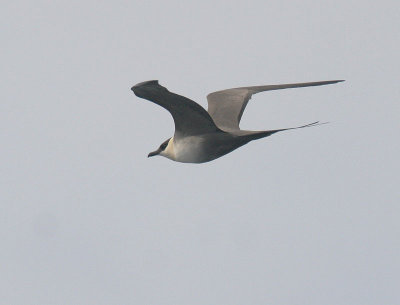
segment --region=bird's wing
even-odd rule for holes
[[[282,89],[304,87],[332,84],[343,81],[344,80],[333,80],[331,81],[324,81],[303,83],[287,84],[244,87],[223,90],[211,93],[207,96],[208,104],[208,112],[219,128],[226,130],[239,130],[239,123],[245,108],[252,95],[261,92],[265,91]]]
[[[146,99],[159,105],[169,111],[174,119],[175,127],[175,137],[189,136],[220,131],[221,130],[217,127],[208,113],[205,109],[195,102],[185,97],[176,94],[169,91],[164,87],[159,84],[157,80],[153,80],[140,83],[132,87],[131,89],[137,97]]]

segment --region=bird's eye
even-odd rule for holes
[[[168,143],[169,142],[165,142],[159,147],[163,150],[167,147]]]

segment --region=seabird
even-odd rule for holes
[[[300,83],[244,87],[228,89],[211,93],[207,96],[208,104],[208,111],[195,102],[183,96],[171,92],[159,84],[158,80],[153,80],[135,84],[131,89],[135,95],[159,105],[170,112],[175,124],[175,131],[173,136],[162,143],[156,151],[148,153],[148,157],[160,155],[177,162],[190,163],[202,163],[211,161],[231,152],[253,140],[264,138],[281,131],[321,125],[318,121],[303,126],[265,131],[256,131],[240,130],[239,124],[244,110],[252,95],[264,91],[334,84],[344,80],[337,80]]]

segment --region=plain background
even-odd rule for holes
[[[399,68],[400,1],[390,1],[283,1],[36,1],[9,1],[2,3],[0,23],[1,58],[0,122],[1,126],[0,297],[0,304],[172,304],[344,304],[400,304],[399,146]],[[170,90],[189,97],[206,107],[206,95],[212,91],[242,86],[339,79],[347,79],[344,83],[320,87],[276,91],[254,95],[243,117],[242,128],[257,130],[297,126],[318,120],[332,122],[327,125],[282,133],[250,144],[216,161],[199,165],[176,163],[161,157],[146,159],[147,154],[173,134],[173,121],[165,110],[132,94],[130,86],[150,79],[157,79]]]

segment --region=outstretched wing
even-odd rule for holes
[[[265,91],[282,89],[304,87],[332,84],[343,81],[344,80],[334,80],[332,81],[325,81],[302,83],[289,84],[271,85],[247,87],[228,89],[211,93],[207,96],[208,104],[208,112],[219,128],[226,130],[239,130],[239,123],[245,108],[252,95],[261,92]]]
[[[131,88],[135,95],[141,98],[146,99],[159,105],[169,111],[174,119],[175,127],[175,137],[179,137],[195,135],[220,131],[220,130],[215,124],[207,111],[198,104],[187,98],[176,94],[169,91],[164,87],[159,84],[157,80],[153,80],[140,83]]]

